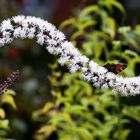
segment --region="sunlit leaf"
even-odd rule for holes
[[[55,125],[59,125],[59,123],[63,122],[72,123],[72,119],[70,115],[70,114],[62,112],[63,113],[56,114],[58,115],[52,118],[51,119],[49,122],[51,124]]]
[[[9,120],[0,120],[0,128],[3,129],[8,129],[9,128],[8,124],[9,126]]]
[[[17,109],[14,99],[11,95],[7,95],[5,94],[2,99],[1,101],[4,105],[5,103],[10,105],[15,109]]]
[[[71,36],[71,37],[72,40],[76,39],[78,37],[84,33],[82,32],[84,31],[80,30],[76,32]]]
[[[107,19],[107,16],[104,20],[103,18],[103,23],[102,27],[103,31],[110,35],[113,39],[115,35],[115,33],[116,27],[115,22],[113,18],[109,17]]]
[[[0,118],[4,119],[6,115],[4,110],[1,108],[0,109]]]
[[[72,106],[68,106],[63,110],[66,112],[73,114],[80,114],[84,113],[85,110],[86,112],[86,107],[78,105],[72,105],[74,106],[70,105]]]
[[[89,6],[85,8],[81,11],[79,16],[80,18],[84,16],[86,16],[91,13],[94,12],[98,12],[99,8],[98,6],[94,5],[90,6]]]
[[[6,89],[5,94],[14,95],[16,95],[16,92],[14,90],[10,89]]]
[[[93,20],[90,20],[82,18],[83,19],[79,19],[79,23],[77,28],[80,30],[83,30],[88,27],[92,27],[97,24],[97,21]]]
[[[47,103],[46,103],[42,109],[42,113],[47,113],[49,110],[50,109],[54,106],[53,103],[49,102]]]
[[[66,133],[60,136],[60,140],[80,140],[76,134]]]
[[[128,136],[131,131],[130,129],[126,129],[124,130],[120,132],[121,131],[116,131],[114,134],[114,138],[118,139],[118,135],[121,139],[127,139]]]
[[[60,28],[63,29],[63,28],[72,24],[75,23],[75,19],[74,18],[70,18],[66,20],[61,23]]]
[[[131,118],[139,122],[140,122],[140,106],[129,106],[131,107],[126,106],[123,110],[123,114],[126,116]]]
[[[118,30],[118,32],[122,34],[126,34],[126,33],[131,31],[131,27],[129,26],[122,26],[124,27],[119,27]]]
[[[117,8],[118,9],[124,14],[125,14],[125,10],[121,3],[115,0],[106,0],[106,3],[110,4]]]
[[[53,133],[56,129],[56,127],[51,125],[46,125],[44,126],[43,126],[36,132],[39,133],[44,135],[44,137],[47,137]]]
[[[92,134],[86,129],[84,128],[78,128],[78,130],[77,130],[80,136],[80,139],[83,140],[93,140]]]

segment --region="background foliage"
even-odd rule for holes
[[[1,97],[0,119],[0,135],[1,139],[13,138],[17,139],[53,140],[130,140],[136,138],[140,138],[140,136],[137,132],[137,129],[140,128],[140,115],[139,96],[133,97],[121,97],[119,94],[113,95],[111,90],[106,90],[98,89],[80,79],[80,73],[70,74],[65,67],[62,68],[57,62],[57,57],[51,55],[46,52],[45,49],[37,46],[32,47],[35,41],[26,40],[22,41],[15,40],[10,46],[12,47],[1,48],[1,59],[4,61],[0,63],[1,67],[0,73],[2,78],[7,76],[11,72],[13,68],[20,68],[21,72],[21,77],[18,83],[15,84],[14,88],[17,92],[15,97],[15,91],[9,90]],[[93,3],[89,4],[83,8],[79,7],[75,10],[75,16],[64,21],[60,24],[60,28],[80,51],[91,59],[102,65],[108,62],[113,63],[127,63],[127,69],[120,74],[124,76],[134,76],[139,74],[139,66],[140,60],[139,56],[140,52],[139,42],[140,34],[140,25],[130,26],[125,25],[127,14],[123,6],[116,0],[98,0]],[[18,4],[22,3],[24,1],[18,1]],[[136,124],[135,127],[131,124]],[[11,108],[8,104],[9,104],[13,107]]]

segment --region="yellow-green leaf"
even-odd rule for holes
[[[103,31],[108,34],[109,34],[113,39],[115,35],[116,25],[116,24],[113,18],[109,17],[107,17],[103,19],[103,23],[102,28]]]
[[[93,12],[98,12],[99,8],[97,5],[91,5],[93,6],[89,6],[83,9],[80,13],[79,18],[83,18],[82,17],[87,15]]]
[[[63,29],[63,28],[72,24],[75,23],[75,19],[74,18],[70,18],[66,20],[65,20],[61,23],[60,28]]]
[[[6,115],[4,110],[1,108],[0,109],[0,118],[4,119]]]
[[[16,92],[15,91],[10,89],[6,89],[5,94],[14,95],[16,95]]]
[[[4,95],[2,99],[2,102],[3,104],[6,103],[10,105],[15,109],[17,109],[14,99],[11,95]]]
[[[124,14],[125,14],[125,10],[121,3],[117,2],[119,1],[112,0],[108,0],[113,6],[117,8]]]
[[[60,136],[60,140],[80,140],[76,134],[71,134],[67,133],[65,134],[64,134]]]
[[[52,125],[45,125],[41,127],[37,132],[37,133],[42,134],[46,137],[49,137],[56,129],[56,127]]]
[[[9,122],[9,120],[0,120],[0,128],[4,129],[8,129],[9,127],[8,128]]]

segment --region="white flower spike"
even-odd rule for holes
[[[140,77],[133,77],[129,78],[123,77],[118,76],[111,72],[110,72],[105,68],[100,66],[95,62],[90,60],[85,56],[80,53],[72,44],[72,43],[67,41],[64,34],[55,28],[55,26],[42,19],[34,17],[28,16],[27,17],[23,16],[15,16],[15,17],[5,20],[1,23],[0,30],[0,46],[3,46],[12,42],[14,38],[20,38],[22,39],[27,38],[31,39],[34,37],[38,38],[37,39],[37,43],[41,45],[45,46],[49,53],[61,56],[60,57],[58,62],[62,65],[66,64],[68,65],[69,71],[73,73],[79,70],[82,72],[82,79],[93,84],[94,86],[102,88],[102,89],[111,88],[112,88],[113,93],[115,91],[121,92],[119,93],[124,96],[140,94]]]

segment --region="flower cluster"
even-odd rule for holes
[[[67,64],[70,71],[71,72],[73,73],[79,70],[82,72],[82,78],[87,81],[93,84],[94,86],[102,88],[112,88],[114,92],[115,91],[119,91],[122,95],[133,95],[140,94],[140,78],[138,77],[126,78],[119,76],[117,76],[111,72],[110,72],[105,68],[100,66],[96,63],[94,61],[90,61],[87,57],[83,55],[74,47],[72,43],[67,41],[64,34],[55,28],[55,26],[42,19],[34,17],[28,16],[27,17],[23,16],[16,16],[9,19],[5,20],[1,23],[0,32],[0,46],[4,46],[4,45],[9,43],[15,38],[20,38],[22,39],[27,38],[31,39],[35,37],[36,37],[37,41],[37,43],[43,46],[45,46],[49,53],[54,54],[60,56],[59,61],[61,65]]]
[[[8,78],[7,76],[7,79],[1,84],[0,85],[0,94],[3,94],[3,91],[13,84],[15,81],[19,76],[19,70],[15,70],[17,71],[12,72]]]

